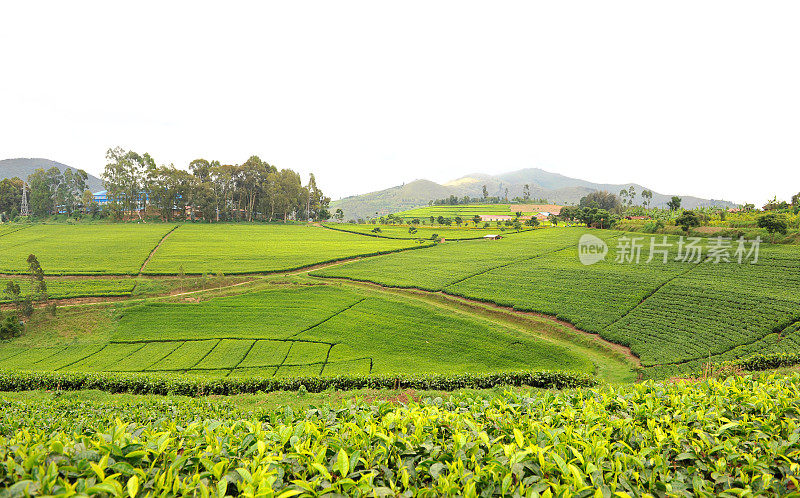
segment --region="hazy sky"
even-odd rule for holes
[[[238,164],[254,153],[275,166],[315,173],[321,187],[335,198],[380,189],[422,177],[443,182],[473,172],[499,173],[531,166],[599,182],[637,182],[663,192],[760,203],[773,195],[786,198],[800,189],[800,1],[541,2],[339,1],[231,2],[137,2],[4,2],[0,7],[0,158],[45,157],[100,174],[107,148],[117,145],[153,155],[157,161],[183,167],[198,156]]]

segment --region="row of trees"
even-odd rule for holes
[[[429,205],[464,205],[481,203],[488,204],[499,204],[505,202],[510,202],[508,196],[508,188],[505,188],[505,197],[495,196],[489,196],[487,185],[482,185],[482,197],[473,197],[467,196],[459,197],[452,195],[446,198],[438,199],[429,201]],[[531,188],[528,183],[523,186],[523,197],[514,197],[512,201],[518,203],[548,204],[548,199],[531,199]]]
[[[328,207],[330,199],[318,188],[313,173],[304,187],[299,174],[290,169],[279,169],[254,155],[240,165],[224,165],[217,161],[198,159],[191,162],[187,171],[170,166],[158,165],[150,155],[114,148],[107,152],[108,163],[102,175],[109,202],[108,208],[115,217],[154,212],[167,221],[179,218],[202,219],[209,221],[235,221],[307,219],[322,220],[330,218]]]

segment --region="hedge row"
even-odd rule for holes
[[[796,353],[773,353],[771,354],[758,354],[745,358],[723,363],[723,366],[729,366],[749,371],[759,371],[785,367],[792,366],[800,364],[800,354]]]
[[[285,379],[236,377],[215,379],[189,376],[170,376],[151,374],[82,373],[0,371],[0,391],[53,390],[71,390],[94,389],[114,393],[198,396],[209,395],[229,395],[262,392],[305,390],[309,392],[321,392],[328,389],[353,390],[362,388],[436,390],[451,391],[463,388],[485,389],[500,385],[537,387],[558,389],[595,386],[598,382],[590,375],[576,373],[543,371],[529,372],[505,372],[488,374],[428,375],[306,377]]]

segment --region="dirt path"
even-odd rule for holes
[[[140,268],[138,275],[141,276],[145,268],[150,261],[153,256],[160,247],[167,237],[175,231],[180,225],[176,225],[168,231],[160,240],[157,245],[153,248],[148,256]]]
[[[233,288],[253,283],[268,277],[292,276],[307,273],[314,270],[326,268],[359,260],[363,257],[352,258],[314,265],[298,269],[268,274],[243,274],[234,276],[253,277],[248,280],[227,285],[197,289],[189,291],[173,291],[164,294],[147,296],[99,296],[93,297],[51,298],[49,302],[54,302],[60,307],[65,307],[79,305],[103,304],[135,299],[181,297]],[[46,277],[50,279],[69,279],[78,280],[87,279],[110,278],[109,276],[74,276]],[[173,275],[146,275],[141,278],[152,279],[176,279],[181,277]],[[2,303],[0,307],[0,311],[12,310],[15,306],[10,303]],[[129,275],[119,278],[138,278]],[[34,307],[43,308],[46,304],[41,304]],[[20,275],[13,275],[19,278]]]

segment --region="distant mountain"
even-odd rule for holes
[[[18,177],[24,180],[37,169],[44,169],[45,171],[53,167],[57,168],[62,172],[66,169],[70,169],[74,171],[78,169],[55,161],[41,158],[18,158],[10,159],[0,160],[0,179]],[[89,173],[87,181],[88,187],[93,193],[104,189],[102,181]]]
[[[637,202],[642,201],[638,194],[647,187],[635,183],[621,184],[600,184],[545,171],[537,168],[528,168],[499,175],[471,174],[448,182],[442,185],[428,180],[416,180],[410,183],[380,191],[341,199],[331,203],[332,212],[339,207],[344,211],[346,219],[382,215],[425,205],[431,200],[445,198],[451,195],[477,197],[481,197],[484,184],[490,196],[505,197],[508,188],[508,198],[522,197],[524,185],[529,185],[531,199],[545,199],[554,204],[577,204],[582,197],[594,191],[604,190],[617,194],[622,190],[633,186],[637,193]],[[705,199],[677,194],[662,194],[653,190],[652,207],[664,207],[673,195],[679,195],[682,199],[682,207],[689,208],[710,206],[735,207],[734,203],[722,200]]]

